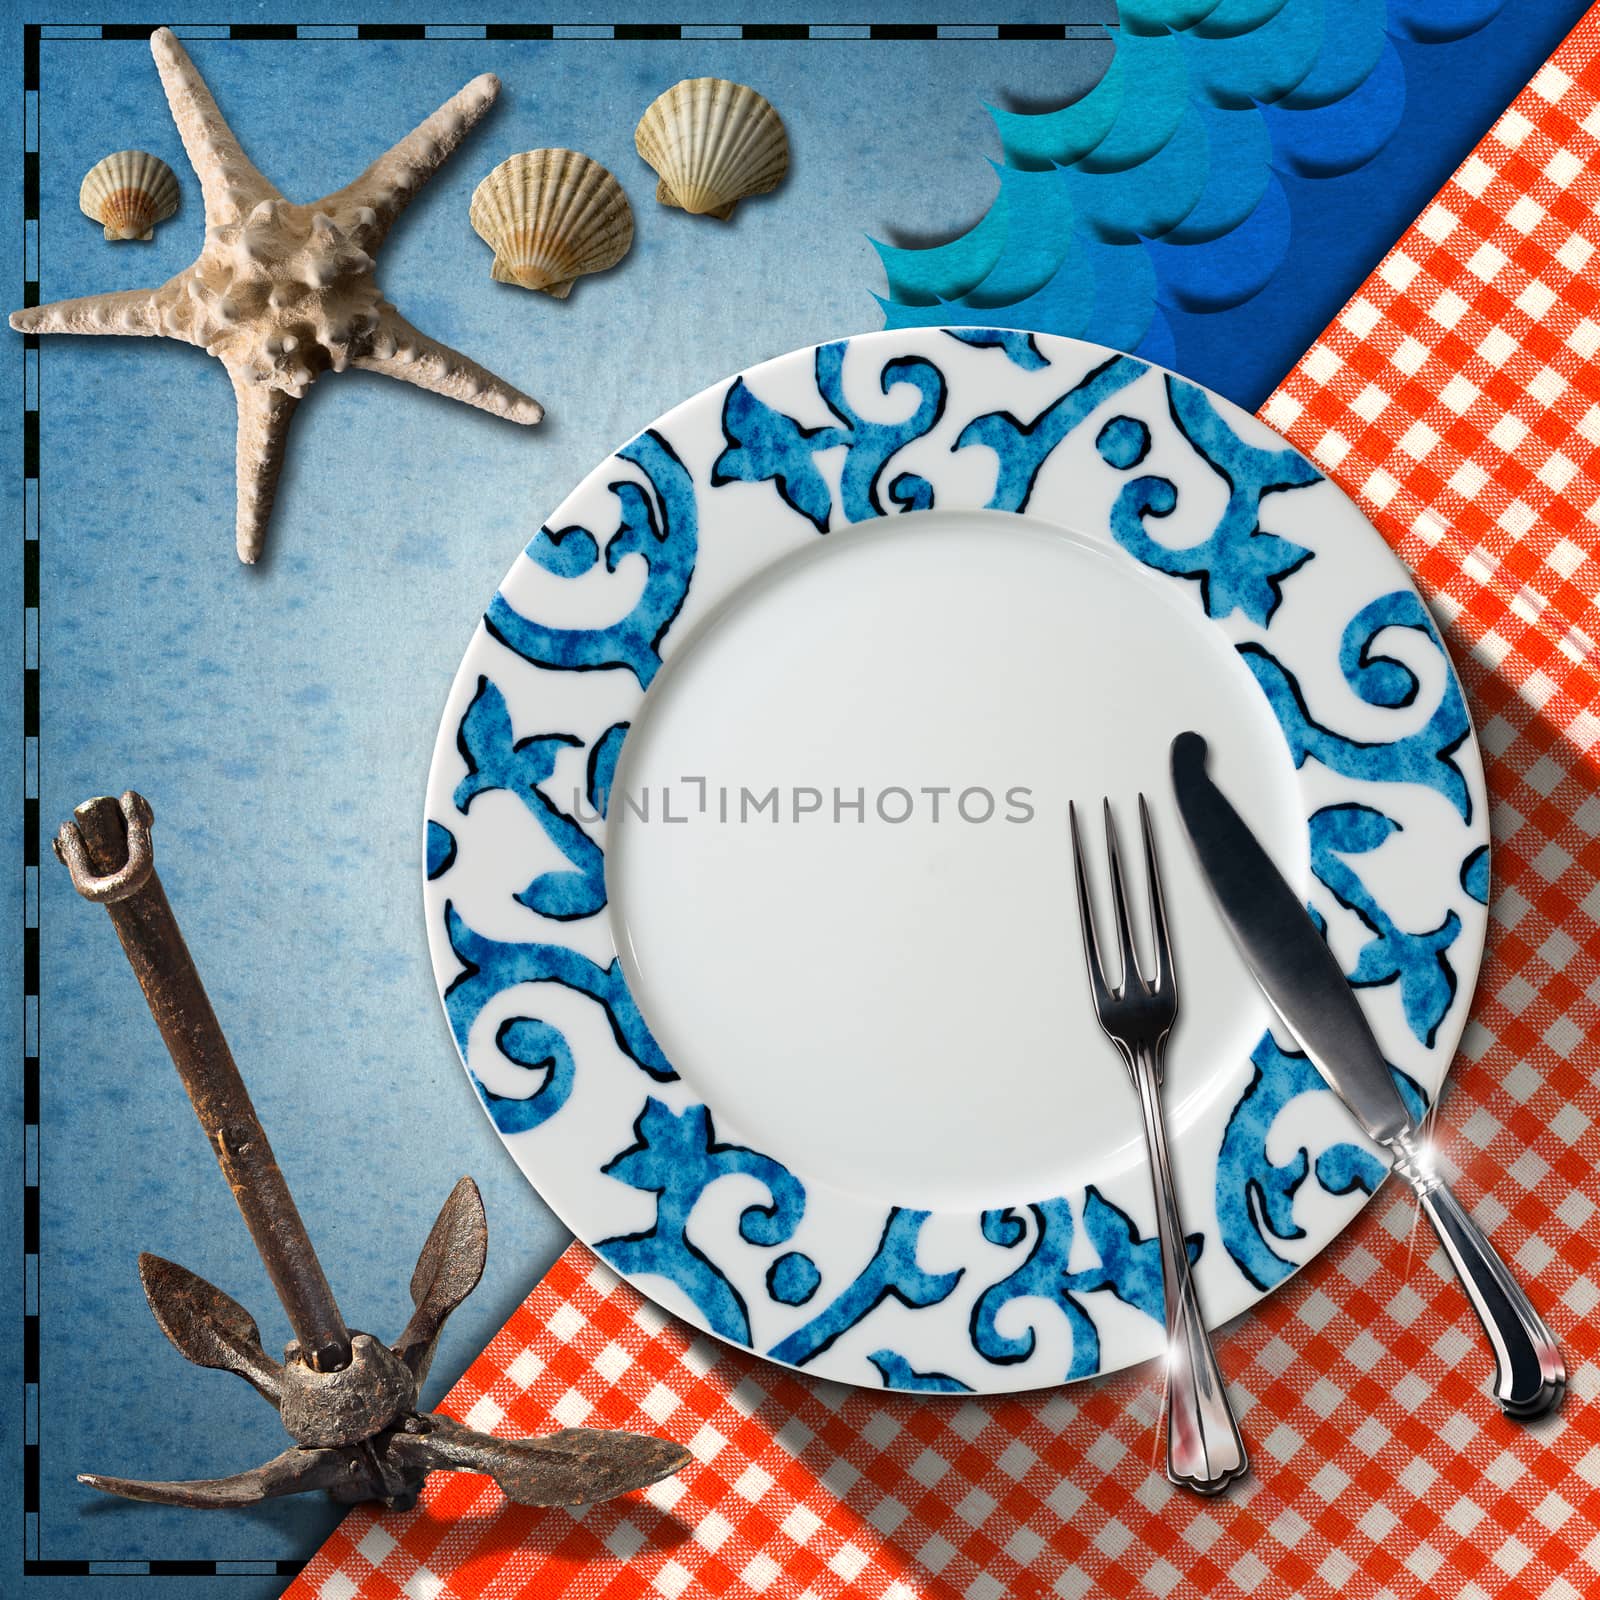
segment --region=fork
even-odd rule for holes
[[[1168,1352],[1166,1363],[1166,1475],[1173,1484],[1207,1495],[1217,1494],[1248,1471],[1248,1456],[1233,1415],[1195,1292],[1170,1164],[1161,1098],[1166,1043],[1178,1012],[1178,992],[1151,821],[1144,795],[1139,799],[1156,971],[1148,979],[1140,969],[1133,938],[1116,828],[1109,801],[1104,802],[1107,857],[1120,957],[1120,983],[1114,990],[1107,980],[1090,897],[1075,807],[1068,803],[1078,903],[1089,980],[1098,1022],[1123,1059],[1140,1098],[1155,1194]]]

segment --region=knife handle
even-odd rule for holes
[[[1410,1141],[1396,1141],[1399,1157],[1395,1169],[1412,1184],[1420,1205],[1443,1246],[1491,1344],[1497,1363],[1494,1391],[1502,1410],[1510,1417],[1530,1420],[1556,1408],[1565,1393],[1566,1371],[1558,1344],[1507,1266],[1446,1184],[1429,1167]]]

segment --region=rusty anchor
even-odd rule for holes
[[[81,1483],[126,1498],[201,1508],[243,1506],[273,1497],[321,1489],[345,1504],[374,1499],[402,1508],[410,1506],[432,1470],[486,1473],[512,1501],[533,1507],[597,1502],[660,1481],[688,1464],[690,1453],[673,1442],[624,1431],[574,1428],[541,1438],[503,1439],[481,1433],[440,1414],[417,1411],[418,1396],[446,1320],[481,1279],[487,1251],[487,1223],[479,1191],[469,1176],[457,1182],[427,1237],[410,1283],[414,1314],[393,1346],[347,1327],[199,977],[154,866],[151,807],[141,795],[89,799],[59,831],[54,846],[80,895],[106,907],[186,1090],[295,1332],[281,1365],[266,1354],[254,1318],[232,1298],[179,1265],[147,1253],[138,1258],[141,1281],[155,1319],[175,1348],[193,1364],[234,1372],[276,1408],[295,1445],[257,1468],[220,1479],[162,1482],[84,1474]]]

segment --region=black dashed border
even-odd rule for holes
[[[39,801],[39,442],[40,412],[38,335],[25,335],[22,403],[23,511],[23,839],[24,893],[23,960],[24,1054],[23,1271],[24,1275],[22,1479],[23,1577],[294,1577],[309,1563],[285,1559],[99,1561],[40,1558],[39,1320],[40,1139],[38,876],[42,843]],[[191,24],[174,28],[181,39],[411,41],[687,42],[692,43],[816,41],[1099,42],[1116,32],[1117,22],[1107,21],[1046,23],[930,23],[524,24],[443,24],[436,32],[424,23],[276,24]],[[39,304],[38,235],[40,191],[38,112],[41,42],[144,40],[161,24],[53,25],[23,25],[23,305]]]

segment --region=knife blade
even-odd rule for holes
[[[1566,1373],[1558,1346],[1508,1268],[1431,1165],[1368,1022],[1338,962],[1310,914],[1249,827],[1207,773],[1207,742],[1196,732],[1184,732],[1173,740],[1170,753],[1171,776],[1179,813],[1205,881],[1255,981],[1318,1070],[1374,1140],[1391,1151],[1395,1171],[1411,1184],[1480,1320],[1496,1358],[1495,1396],[1508,1416],[1531,1419],[1556,1407],[1565,1391]]]
[[[1196,733],[1184,733],[1171,747],[1172,782],[1182,821],[1209,888],[1256,981],[1314,1064],[1377,1142],[1385,1144],[1413,1130],[1410,1114],[1396,1087],[1363,1012],[1336,959],[1305,908],[1240,815],[1207,775],[1205,740]]]

